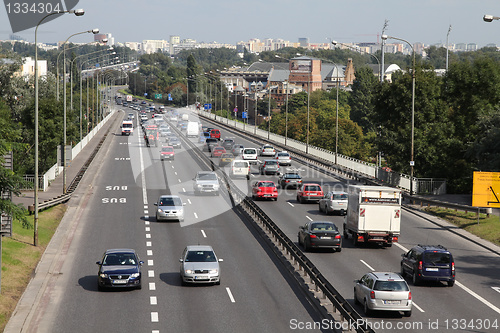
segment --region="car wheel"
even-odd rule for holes
[[[302,245],[301,239],[299,234],[298,236],[298,244],[301,245]]]
[[[407,317],[411,317],[412,310],[411,312],[411,310],[409,311],[404,311],[404,316]]]
[[[364,311],[366,316],[370,316],[372,312],[369,308],[366,299],[364,301]]]
[[[320,202],[319,205],[318,203],[320,213],[324,211],[323,210]]]
[[[138,285],[136,289],[141,290],[142,288],[142,283]]]
[[[306,240],[305,239],[303,243],[304,251],[307,252],[311,249],[310,248],[309,245],[308,245]]]
[[[104,287],[99,284],[98,285],[98,291],[102,291],[101,292],[105,290]]]
[[[336,252],[341,252],[342,250],[342,248],[340,247],[336,249]]]
[[[356,291],[354,287],[354,293],[353,291],[354,299],[354,304],[359,305],[360,303],[356,296]]]
[[[414,285],[416,286],[420,284],[420,280],[419,277],[418,277],[416,272],[414,271],[412,276],[412,280],[413,284]]]
[[[187,284],[182,277],[182,275],[180,279],[181,279],[181,285],[183,286],[187,286]]]
[[[448,287],[452,287],[453,286],[455,281],[448,281],[447,283]]]
[[[246,175],[246,179],[249,180],[250,179],[250,175]]]

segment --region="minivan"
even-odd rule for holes
[[[248,180],[250,177],[250,166],[248,161],[240,160],[233,160],[231,164],[230,177],[234,178],[237,177],[244,177]]]
[[[407,274],[412,277],[412,281],[414,285],[418,285],[423,281],[446,281],[449,287],[453,286],[455,281],[455,264],[452,254],[443,245],[425,245],[419,244],[406,253],[402,254],[401,267],[401,275],[404,276]]]

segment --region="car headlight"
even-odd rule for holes
[[[217,274],[218,272],[218,270],[217,269],[213,269],[208,272],[211,274]]]
[[[129,276],[132,278],[136,278],[140,276],[140,273],[136,272],[138,273],[134,273]]]
[[[162,209],[158,209],[158,213],[162,213],[164,211]]]
[[[194,271],[190,269],[186,269],[185,272],[187,274],[193,274],[194,272]]]
[[[104,273],[101,273],[100,276],[102,278],[108,278],[108,275]]]

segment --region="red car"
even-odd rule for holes
[[[227,152],[226,151],[225,148],[221,146],[216,146],[212,148],[211,153],[211,157],[221,157],[222,154]]]
[[[162,146],[160,153],[160,160],[162,161],[165,159],[174,160],[175,158],[175,152],[173,147],[171,146]]]
[[[216,129],[211,129],[210,132],[210,138],[214,138],[218,140],[220,140],[221,136],[220,130]]]
[[[324,197],[324,193],[320,185],[319,184],[311,183],[304,183],[300,188],[300,189],[297,193],[297,201],[301,203],[314,201],[312,202],[317,202]]]
[[[276,185],[273,181],[258,181],[253,185],[252,190],[252,199],[255,200],[258,198],[269,198],[276,201],[278,197],[278,191]]]

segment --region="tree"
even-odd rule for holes
[[[352,87],[352,91],[349,97],[349,104],[351,107],[350,119],[360,125],[365,134],[372,131],[376,131],[378,125],[377,122],[377,117],[375,116],[374,105],[379,88],[379,84],[378,80],[371,69],[367,67],[362,67],[356,71],[356,78],[353,83]]]

